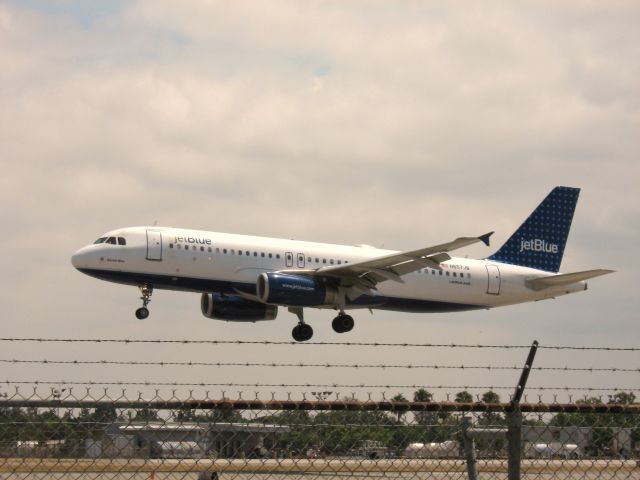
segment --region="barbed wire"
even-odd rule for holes
[[[197,366],[220,367],[260,367],[283,368],[339,368],[362,369],[420,369],[443,370],[515,370],[519,371],[523,368],[518,366],[492,365],[464,365],[408,364],[377,364],[315,363],[243,362],[217,362],[195,361],[143,361],[121,360],[48,360],[0,359],[0,363],[9,364],[96,365],[156,366]],[[589,372],[628,373],[640,373],[640,368],[596,367],[561,367],[537,366],[531,370],[548,371]]]
[[[289,346],[293,345],[336,346],[351,347],[355,346],[370,347],[407,347],[430,348],[465,348],[488,349],[529,349],[531,345],[469,344],[443,343],[382,342],[307,342],[301,343],[293,341],[268,341],[224,340],[162,339],[116,339],[110,338],[98,339],[82,338],[78,339],[62,338],[28,338],[6,337],[0,338],[0,342],[26,342],[49,343],[105,343],[128,344],[183,344],[234,345],[266,345],[270,346],[279,345]],[[613,351],[636,352],[640,351],[640,347],[577,346],[555,345],[538,345],[538,349],[600,351]]]
[[[514,386],[486,385],[450,385],[396,384],[362,384],[322,383],[267,383],[257,382],[253,383],[229,382],[208,383],[204,382],[163,382],[141,381],[71,381],[61,380],[57,381],[45,380],[20,381],[12,380],[1,381],[0,384],[13,385],[96,386],[146,386],[195,387],[244,387],[319,388],[361,388],[384,389],[414,389],[443,390],[513,390]],[[528,386],[527,391],[577,391],[600,392],[640,392],[640,388],[602,387],[589,387],[567,386],[558,387]]]

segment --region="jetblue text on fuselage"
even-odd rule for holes
[[[548,253],[552,253],[557,254],[559,250],[557,244],[549,243],[542,239],[535,239],[527,240],[521,239],[520,252],[527,251],[543,252]]]
[[[194,244],[211,245],[211,239],[200,238],[192,237],[188,237],[176,236],[175,239],[175,243],[185,243]]]

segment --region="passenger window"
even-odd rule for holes
[[[230,254],[235,254],[235,249],[230,249]]]
[[[264,258],[265,257],[265,253],[263,252],[261,252],[261,257]]]
[[[208,247],[208,252],[212,252],[212,247]]]
[[[439,272],[440,277],[441,276],[443,275],[443,271],[441,269]]]
[[[271,252],[270,254],[269,252],[268,257],[269,258],[271,259],[273,257]]]
[[[315,262],[318,263],[319,263],[319,258],[315,258]]]
[[[243,254],[242,250],[238,250],[238,255],[242,255]]]
[[[450,276],[450,272],[448,270],[446,273],[446,276]]]
[[[185,245],[184,248],[185,250],[189,250],[189,246],[187,245]]]
[[[220,249],[218,248],[216,248],[216,253],[219,254],[220,253]]]
[[[342,263],[341,260],[338,260],[337,263],[339,265]]]
[[[280,259],[280,254],[276,254],[276,259]]]
[[[225,249],[227,248],[223,249],[223,253],[226,254],[227,254],[227,249]]]
[[[204,248],[202,245],[200,248],[201,253],[202,252],[204,252]]]
[[[327,262],[326,259],[323,259],[322,262],[324,264],[328,263]]]
[[[334,264],[334,260],[332,259],[330,259],[330,264],[333,265]]]
[[[172,243],[170,243],[169,246],[170,249],[173,249],[174,248],[174,244]]]
[[[312,258],[310,257],[308,257],[307,260],[307,262],[312,262]]]

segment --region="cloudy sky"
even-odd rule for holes
[[[92,280],[72,269],[68,258],[78,248],[115,227],[154,224],[348,244],[364,243],[396,249],[413,249],[495,229],[494,248],[501,244],[555,184],[583,187],[563,264],[564,271],[606,267],[618,273],[590,282],[590,291],[557,300],[471,313],[431,315],[360,311],[352,334],[339,338],[330,328],[331,312],[311,311],[306,315],[318,341],[527,344],[536,339],[547,345],[639,347],[637,290],[640,180],[640,5],[631,1],[451,3],[447,2],[215,1],[9,1],[0,2],[0,188],[4,284],[0,292],[3,337],[219,339],[288,341],[296,318],[282,310],[276,321],[247,326],[208,320],[200,315],[198,295],[156,291],[149,320],[138,322],[133,314],[139,303],[137,289]],[[301,347],[209,347],[56,345],[2,342],[3,358],[296,361],[330,359],[336,362],[522,364],[526,351]],[[355,371],[282,369],[134,369],[3,365],[3,380],[256,381],[449,385],[513,385],[518,372]],[[638,353],[566,353],[546,350],[539,354],[540,365],[638,366]],[[640,388],[639,374],[566,376],[536,372],[531,384]],[[475,257],[487,256],[494,250],[475,246],[459,253]]]

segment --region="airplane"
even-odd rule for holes
[[[299,319],[292,331],[293,339],[298,342],[309,341],[313,335],[313,329],[304,319],[304,308],[335,309],[338,313],[331,323],[334,332],[343,333],[353,330],[354,320],[346,311],[360,308],[410,312],[451,312],[484,309],[552,298],[588,289],[586,280],[613,272],[607,268],[559,274],[560,266],[578,198],[580,189],[560,186],[554,188],[510,238],[493,254],[483,259],[453,258],[449,252],[480,242],[488,246],[492,232],[473,237],[460,237],[445,243],[409,251],[392,251],[364,245],[350,246],[152,226],[121,228],[103,234],[94,243],[79,249],[71,258],[72,265],[81,272],[99,279],[139,287],[143,305],[135,311],[138,320],[149,317],[148,307],[154,288],[201,293],[201,312],[207,318],[237,322],[250,322],[275,320],[279,307],[285,307]]]

